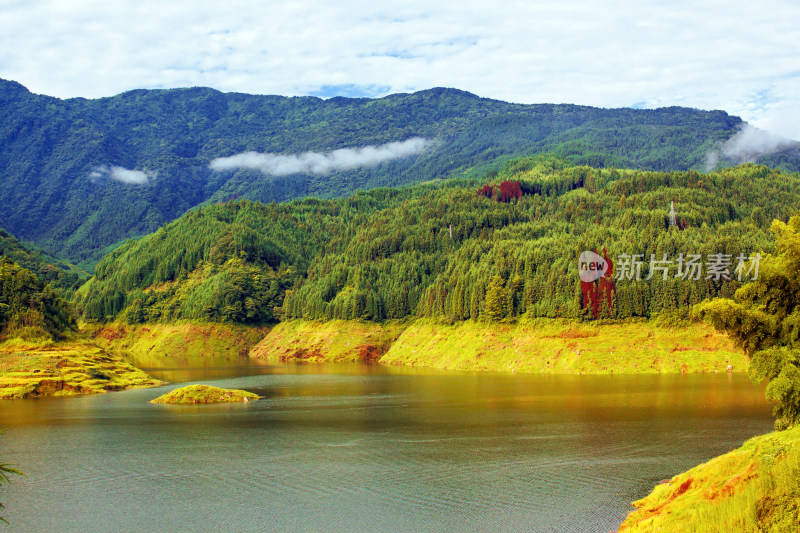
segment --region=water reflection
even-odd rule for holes
[[[89,397],[0,403],[0,426],[9,430],[0,437],[3,459],[20,465],[28,475],[3,496],[8,516],[20,531],[59,530],[155,531],[159,530],[394,531],[610,531],[630,510],[629,502],[643,496],[657,481],[724,452],[753,435],[770,430],[770,417],[762,390],[740,375],[574,376],[443,373],[425,370],[351,365],[247,365],[155,370],[151,373],[174,383],[159,388]],[[204,406],[153,405],[146,402],[188,380],[246,389],[266,397],[258,402]]]

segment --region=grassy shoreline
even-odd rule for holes
[[[321,362],[365,361],[391,365],[417,366],[448,370],[501,371],[510,372],[600,374],[625,373],[666,373],[745,372],[749,361],[726,335],[718,333],[705,324],[695,323],[676,329],[662,327],[646,322],[631,322],[612,324],[579,323],[566,321],[542,321],[532,324],[493,324],[470,321],[449,325],[427,320],[408,322],[369,323],[339,320],[328,322],[293,320],[278,324],[250,353],[250,357],[285,362],[298,361]]]
[[[620,533],[660,531],[680,531],[707,532],[730,531],[745,532],[768,531],[794,531],[800,521],[800,426],[789,430],[771,433],[750,439],[739,448],[675,476],[667,482],[657,485],[649,495],[633,503],[637,510],[631,513],[619,528]]]
[[[130,325],[118,323],[84,325],[82,332],[60,342],[11,340],[0,343],[0,398],[25,398],[102,392],[160,384],[135,366],[149,368],[203,361],[232,361],[250,358],[278,362],[362,362],[453,370],[580,374],[744,372],[749,362],[727,337],[700,323],[672,329],[645,322],[602,324],[565,321],[539,321],[529,324],[465,322],[450,325],[428,320],[374,322],[291,320],[269,327],[184,322],[169,324]]]
[[[302,320],[291,320],[277,324],[250,352],[250,358],[282,362],[378,362],[398,336],[399,337],[408,324],[398,321],[391,321],[382,323],[336,320],[325,322]]]
[[[268,333],[270,328],[238,325],[182,321],[177,323],[131,325],[122,323],[88,324],[84,326],[84,330],[94,343],[116,354],[124,355],[138,366],[149,368],[157,368],[165,365],[180,366],[203,360],[234,361],[248,357],[250,350]]]
[[[0,343],[0,399],[18,399],[100,393],[111,391],[158,386],[163,383],[153,378],[116,355],[111,354],[86,339],[75,338],[62,341],[29,341],[14,339]]]

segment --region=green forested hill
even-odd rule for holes
[[[774,245],[768,230],[770,220],[795,215],[800,204],[800,175],[749,164],[712,173],[629,171],[571,166],[555,157],[517,159],[479,180],[454,180],[399,189],[378,189],[335,200],[307,200],[266,205],[240,200],[196,209],[153,234],[121,246],[97,264],[96,277],[81,290],[81,307],[88,318],[103,319],[118,317],[134,322],[187,318],[237,322],[263,322],[295,317],[381,320],[411,316],[430,316],[449,319],[584,316],[577,260],[581,251],[606,248],[613,259],[622,254],[643,254],[642,278],[648,277],[650,253],[676,261],[679,255],[700,254],[704,263],[710,254],[749,255],[771,251]],[[618,280],[613,317],[650,316],[673,309],[684,309],[714,295],[730,296],[740,284],[730,266],[732,280],[717,279],[677,280],[674,263],[665,282],[659,272],[650,280]],[[499,186],[486,197],[483,186],[518,183],[521,196],[503,200]],[[669,208],[674,200],[677,225],[670,226]]]
[[[63,298],[56,294],[50,286],[40,280],[30,271],[11,261],[6,256],[0,256],[0,342],[7,336],[35,337],[53,335],[59,336],[67,330],[75,327],[74,311]]]
[[[63,100],[31,93],[18,83],[0,80],[0,226],[65,258],[90,266],[118,241],[154,231],[202,202],[239,198],[270,202],[309,196],[328,198],[352,194],[356,190],[426,181],[499,164],[513,156],[553,151],[573,163],[658,170],[684,170],[702,167],[709,150],[734,134],[743,122],[723,112],[673,108],[652,110],[602,109],[570,105],[521,105],[486,99],[454,89],[436,89],[371,99],[262,96],[220,92],[204,88],[132,91],[109,98]],[[419,136],[434,141],[426,152],[370,167],[353,168],[324,175],[298,174],[275,178],[253,170],[211,172],[210,161],[248,151],[295,154],[400,141]],[[798,158],[792,153],[773,155],[774,163],[795,169]],[[114,167],[139,171],[139,181],[109,171]]]

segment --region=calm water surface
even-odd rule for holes
[[[550,531],[612,532],[632,509],[630,502],[646,495],[656,482],[740,445],[746,438],[771,430],[770,410],[761,389],[740,375],[648,376],[561,376],[445,373],[357,366],[226,366],[198,369],[154,370],[150,373],[175,383],[160,388],[73,398],[0,402],[0,459],[18,465],[27,475],[0,489],[11,531]],[[152,405],[146,402],[188,380],[246,389],[267,397],[248,404],[195,406]]]

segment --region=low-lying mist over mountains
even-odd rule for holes
[[[152,232],[198,204],[238,198],[279,202],[307,196],[334,197],[369,188],[401,185],[462,175],[481,176],[516,156],[552,152],[572,163],[657,170],[705,169],[749,160],[787,169],[800,169],[798,143],[767,142],[739,119],[724,112],[673,107],[649,110],[601,109],[575,105],[522,105],[481,98],[464,91],[439,88],[375,99],[292,97],[224,93],[206,88],[131,91],[111,98],[62,100],[32,93],[16,82],[0,80],[0,226],[20,239],[33,242],[55,254],[90,267],[118,241]]]
[[[394,142],[376,146],[368,146],[353,148],[343,148],[324,153],[316,152],[307,152],[299,155],[263,154],[256,152],[247,152],[228,157],[213,159],[209,166],[213,170],[218,171],[248,169],[256,169],[266,175],[281,176],[296,174],[308,174],[325,175],[336,171],[375,166],[382,163],[421,153],[431,146],[432,141],[418,137],[414,137],[404,141]]]
[[[736,164],[762,161],[766,164],[771,163],[766,157],[786,151],[788,156],[793,150],[796,155],[798,142],[775,135],[769,132],[755,127],[744,122],[736,133],[717,148],[711,150],[707,157],[705,168],[706,173],[714,170],[721,161],[727,164]],[[796,167],[790,165],[789,167],[796,171]]]

